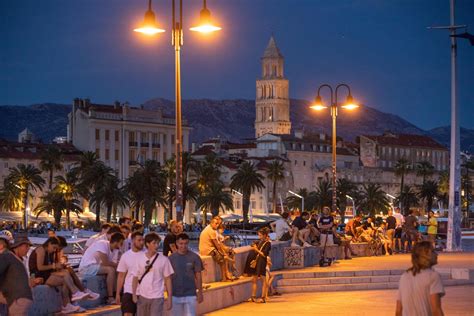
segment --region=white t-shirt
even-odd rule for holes
[[[100,240],[95,242],[94,242],[91,247],[87,248],[82,258],[80,263],[79,268],[85,267],[94,264],[100,264],[101,262],[99,255],[99,253],[103,253],[110,259],[108,260],[112,260],[112,257],[113,253],[110,248],[110,244],[108,240]]]
[[[394,211],[393,215],[396,219],[396,222],[397,228],[402,227],[402,226],[404,223],[405,222],[404,217],[401,213],[395,213]]]
[[[132,272],[135,268],[137,261],[141,256],[144,252],[144,250],[136,252],[131,250],[126,251],[121,257],[117,267],[117,272],[121,272],[126,273],[126,276],[123,289],[124,289],[124,293],[128,293],[133,294],[132,285],[133,277]]]
[[[290,228],[286,220],[282,218],[276,221],[275,224],[276,240],[278,240],[286,233],[290,230]]]
[[[160,254],[150,270],[144,277],[142,281],[138,286],[137,295],[150,299],[163,298],[165,289],[164,282],[165,278],[171,276],[174,272],[171,264],[168,258],[164,255]],[[146,269],[147,261],[150,265],[154,258],[154,256],[147,258],[145,251],[136,256],[136,263],[133,268],[132,275],[140,280]]]
[[[202,255],[209,255],[215,248],[214,244],[213,244],[212,240],[217,240],[217,231],[213,229],[210,225],[207,225],[201,233],[199,239],[199,253]]]
[[[402,307],[402,315],[405,316],[415,315],[420,316],[428,316],[432,315],[430,300],[430,295],[439,293],[442,297],[445,293],[439,273],[431,269],[425,269],[415,275],[414,277],[411,271],[406,272],[400,277],[399,288],[397,296],[397,300],[401,301]]]
[[[85,245],[87,248],[92,246],[96,241],[103,240],[107,240],[107,235],[105,234],[100,234],[100,233],[92,236],[87,240]]]

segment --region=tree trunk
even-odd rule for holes
[[[246,225],[249,221],[249,215],[248,217],[250,202],[250,195],[245,193],[243,193],[243,220]]]
[[[275,213],[277,212],[277,206],[276,189],[276,181],[273,181],[272,197],[273,203],[273,208],[272,212]]]
[[[71,225],[70,224],[70,211],[68,208],[66,211],[66,219],[67,229],[70,229]]]
[[[52,189],[53,175],[53,171],[51,168],[49,175],[49,191],[53,190]]]
[[[402,212],[404,211],[403,204],[403,195],[404,179],[404,173],[402,173],[401,178],[400,196],[399,207],[400,205],[400,211]]]
[[[207,212],[205,208],[201,208],[203,215],[202,213],[203,219],[203,228],[206,224],[207,226]]]
[[[61,221],[61,210],[54,210],[54,217],[56,229],[59,229],[61,224],[60,225]]]
[[[150,224],[152,215],[153,209],[145,208],[145,212],[144,227],[147,228],[148,228],[149,224]]]
[[[97,203],[96,208],[96,228],[98,229],[100,226],[100,204]]]
[[[28,195],[28,191],[27,189],[23,191],[24,196],[23,199],[24,210],[23,219],[23,225],[26,232],[27,229],[28,216],[27,207],[28,209],[27,203]]]
[[[173,200],[171,195],[169,195],[168,206],[168,222],[172,220],[173,218]]]
[[[140,211],[140,207],[138,206],[137,206],[135,212],[135,219],[138,221],[140,221],[140,214],[139,216]]]
[[[112,204],[108,203],[107,207],[107,211],[106,216],[108,224],[109,223],[111,222],[112,208]]]

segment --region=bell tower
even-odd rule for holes
[[[291,125],[289,111],[289,82],[284,76],[284,58],[277,46],[272,35],[261,59],[262,65],[262,77],[256,81],[256,106],[255,137],[257,138],[267,133],[278,134],[291,134]]]

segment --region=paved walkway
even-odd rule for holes
[[[266,304],[250,303],[244,303],[214,312],[206,315],[216,316],[267,315],[275,316],[282,315],[286,316],[291,315],[338,315],[365,316],[372,315],[376,316],[391,315],[395,315],[396,299],[396,290],[377,290],[375,291],[337,292],[303,293],[289,294],[278,297],[271,298]],[[446,295],[442,300],[442,304],[445,315],[474,315],[474,286],[456,286],[446,288]]]

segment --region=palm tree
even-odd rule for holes
[[[462,177],[461,185],[462,189],[466,192],[465,197],[465,206],[466,212],[469,212],[472,195],[471,193],[473,189],[469,186],[470,182],[470,170],[474,170],[474,159],[472,158],[466,162],[461,166],[465,168],[466,172]]]
[[[420,189],[419,193],[418,191],[418,196],[422,199],[426,200],[427,206],[427,210],[428,212],[432,210],[433,202],[434,198],[439,195],[438,194],[438,183],[435,181],[430,180],[425,182],[424,182]]]
[[[192,182],[191,182],[194,188],[197,200],[204,195],[208,188],[213,186],[217,184],[222,184],[222,181],[220,180],[221,172],[220,168],[221,164],[216,154],[210,154],[206,156],[205,161],[195,163],[193,170],[194,174],[194,178]],[[203,221],[206,225],[207,217],[204,209]]]
[[[318,181],[318,186],[316,189],[317,200],[318,200],[317,204],[317,208],[320,212],[324,206],[330,206],[332,203],[332,188],[330,182],[326,179]]]
[[[389,202],[387,198],[386,193],[382,190],[380,184],[370,183],[368,184],[364,184],[362,188],[361,196],[362,198],[360,207],[365,210],[369,212],[371,216],[375,216],[376,212],[388,210],[389,206]]]
[[[57,146],[49,145],[46,149],[41,155],[40,168],[44,171],[49,173],[49,191],[51,191],[53,186],[53,175],[54,171],[62,170],[62,152]]]
[[[440,175],[438,184],[439,196],[439,200],[442,201],[443,207],[445,207],[448,205],[449,193],[449,172],[447,171],[442,171]]]
[[[284,173],[285,169],[282,162],[281,162],[277,160],[273,160],[269,167],[267,171],[267,178],[271,180],[272,182],[272,212],[276,214],[277,208],[277,197],[276,193],[277,183],[283,180],[284,178]]]
[[[7,178],[5,178],[3,187],[0,191],[0,204],[1,208],[7,211],[17,211],[21,209],[21,193],[19,187],[9,182]]]
[[[398,197],[397,197],[396,201],[399,202],[403,205],[402,211],[404,215],[408,215],[411,206],[416,205],[418,202],[417,194],[413,191],[411,187],[407,185],[406,184]]]
[[[5,181],[18,188],[20,193],[20,197],[24,208],[23,212],[24,222],[24,229],[26,229],[27,217],[27,201],[29,194],[31,190],[36,191],[40,190],[41,192],[46,181],[41,177],[41,170],[31,165],[20,164],[14,168],[10,168],[10,172]]]
[[[404,178],[406,174],[411,170],[409,161],[404,158],[402,158],[398,160],[395,166],[395,175],[401,177],[400,188],[400,193],[401,193],[404,187]],[[403,210],[403,201],[401,207]]]
[[[114,176],[114,170],[106,165],[101,161],[96,161],[93,165],[84,170],[81,176],[81,186],[89,189],[90,203],[91,207],[95,208],[96,218],[96,227],[100,227],[100,222],[101,206],[104,202],[104,198],[103,189],[106,185],[110,178]]]
[[[41,201],[34,210],[37,217],[43,212],[52,213],[55,221],[55,225],[58,229],[60,226],[60,222],[64,210],[67,214],[67,221],[69,221],[69,214],[71,211],[77,214],[81,213],[82,211],[79,200],[75,199],[68,200],[66,197],[67,195],[61,193],[61,191],[54,189],[56,190],[50,191],[46,195],[41,198]]]
[[[197,166],[197,161],[192,157],[191,153],[187,152],[183,152],[182,157],[182,167],[183,171],[182,175],[183,204],[183,212],[186,208],[187,202],[193,200],[194,202],[197,198],[197,190],[192,180],[191,182],[189,178],[191,172],[196,170]]]
[[[250,200],[251,194],[253,190],[259,190],[265,187],[263,182],[264,176],[259,173],[256,168],[251,162],[245,161],[240,166],[236,173],[231,177],[231,182],[230,187],[241,192],[243,196],[243,215],[244,223],[248,223],[248,213],[250,204]]]
[[[434,172],[434,166],[428,161],[420,161],[422,162],[418,162],[416,166],[416,170],[417,176],[421,176],[423,180],[422,179],[422,184],[424,184],[426,180],[427,177],[431,176]]]
[[[353,199],[355,195],[357,195],[358,188],[356,184],[349,180],[344,178],[342,178],[337,180],[337,204],[340,216],[341,216],[341,222],[344,222],[345,215],[345,211],[347,206],[347,195],[351,196]],[[356,210],[353,211],[356,212]]]
[[[117,208],[122,208],[128,205],[128,199],[125,190],[122,188],[120,188],[120,181],[116,175],[111,174],[110,176],[106,177],[104,184],[97,193],[101,197],[98,199],[102,201],[106,208],[106,221],[110,223],[113,210],[116,215]]]
[[[219,214],[219,210],[222,209],[224,212],[226,208],[227,209],[234,210],[233,206],[233,202],[232,195],[228,191],[224,191],[224,185],[218,182],[213,184],[207,188],[205,194],[201,195],[197,200],[197,208],[202,208],[206,213],[210,210],[213,216],[217,216]]]
[[[76,206],[75,203],[79,205],[78,199],[81,194],[81,188],[79,183],[79,179],[77,174],[74,170],[70,170],[64,176],[60,175],[55,177],[56,185],[54,191],[62,195],[66,203],[66,222],[68,229],[70,226],[70,212],[76,209],[80,209],[82,212],[82,208]]]
[[[142,188],[142,182],[141,173],[137,169],[133,175],[129,177],[126,181],[125,187],[124,188],[126,193],[127,193],[131,209],[133,209],[132,214],[134,219],[139,220],[140,209],[143,207],[144,195]]]
[[[143,193],[143,207],[145,215],[144,224],[147,228],[151,221],[152,215],[154,210],[158,204],[165,205],[166,201],[165,199],[166,189],[166,177],[164,173],[161,169],[159,163],[153,160],[147,160],[138,172],[141,177],[141,181]]]
[[[299,197],[295,195],[289,195],[286,199],[285,198],[288,209],[299,209],[301,213],[305,210],[302,209],[302,199]],[[298,189],[297,194],[303,197],[305,201],[305,207],[303,208],[307,209],[306,203],[308,198],[309,193],[307,189],[305,188],[302,188]]]

